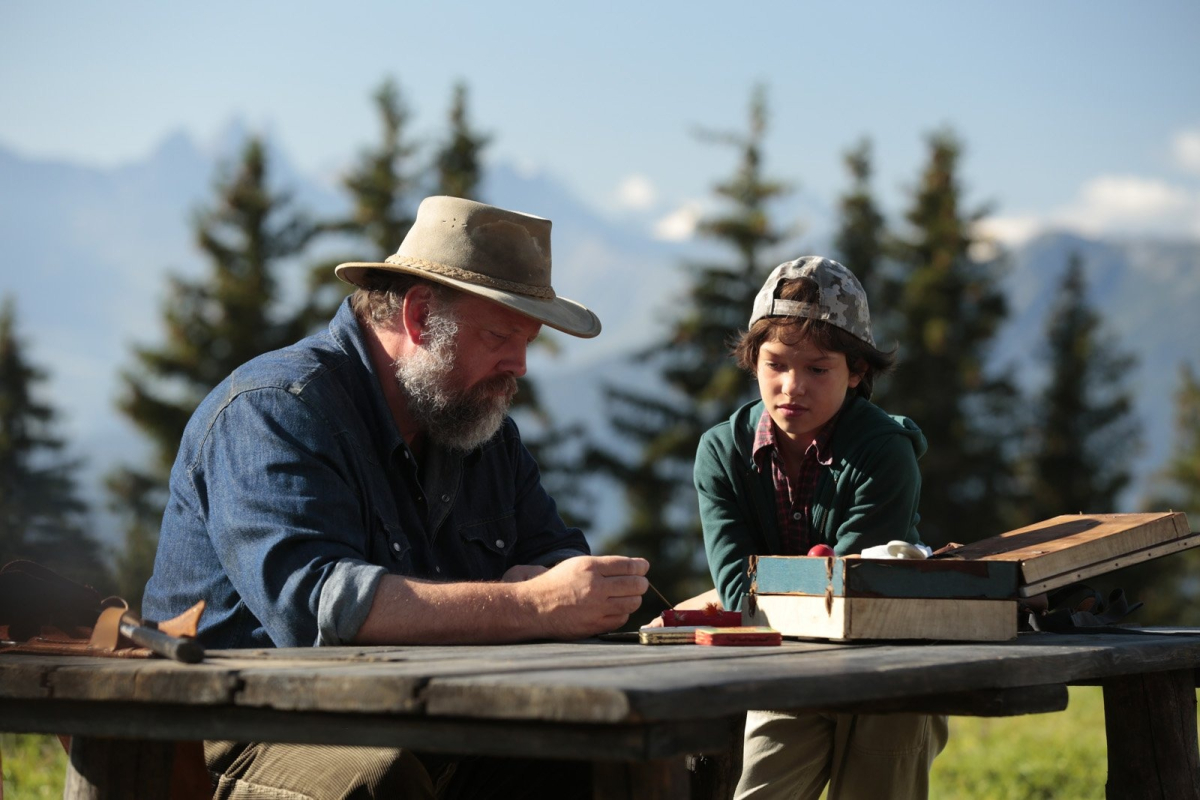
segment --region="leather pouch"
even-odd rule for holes
[[[154,654],[150,649],[140,646],[121,633],[122,624],[128,628],[152,628],[174,637],[194,637],[204,605],[203,600],[173,620],[157,623],[144,623],[130,611],[126,601],[118,597],[103,598],[92,587],[72,581],[45,567],[30,561],[14,561],[0,569],[0,652],[133,658],[146,658]]]

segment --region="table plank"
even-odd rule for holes
[[[728,715],[747,708],[820,707],[979,689],[1044,685],[1048,676],[1064,683],[1101,676],[1185,668],[1200,662],[1200,638],[1079,635],[1032,639],[1024,636],[1015,642],[963,645],[891,645],[866,648],[850,645],[818,653],[798,653],[782,648],[735,648],[748,653],[740,658],[698,660],[686,651],[704,649],[680,647],[676,664],[616,667],[599,671],[564,669],[434,678],[424,692],[429,715],[472,716],[513,719],[648,720],[677,718],[683,712],[698,718]],[[559,696],[579,701],[574,706],[556,703]]]
[[[155,705],[139,702],[111,702],[13,699],[0,704],[0,730],[128,739],[179,740],[214,739],[399,747],[439,753],[477,753],[482,755],[640,761],[696,753],[725,752],[733,741],[732,727],[726,719],[688,720],[640,724],[589,725],[565,723],[552,726],[537,722],[324,713],[230,706],[217,712],[197,705]]]

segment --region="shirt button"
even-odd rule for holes
[[[440,566],[435,566],[435,572],[440,573],[441,573],[441,569]]]
[[[394,552],[399,552],[401,549],[401,545],[397,542],[393,542],[391,546]]]
[[[410,458],[410,454],[406,451],[403,452],[403,457],[407,460],[411,459]]]
[[[447,494],[443,494],[441,497],[441,501],[447,504],[450,500],[450,496]]]
[[[792,516],[794,520],[799,520],[802,518],[802,514],[799,512],[795,512]]]
[[[498,539],[494,542],[498,548],[503,548],[505,545],[505,541],[502,539]]]

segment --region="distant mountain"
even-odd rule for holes
[[[1135,354],[1138,363],[1128,383],[1137,393],[1136,410],[1145,427],[1145,451],[1134,465],[1137,478],[1126,499],[1126,510],[1133,510],[1147,490],[1147,480],[1166,460],[1173,435],[1173,403],[1181,364],[1188,362],[1200,368],[1200,278],[1200,242],[1148,240],[1097,241],[1066,233],[1049,233],[1037,237],[1012,253],[1011,269],[1005,281],[1011,316],[995,348],[996,363],[1013,362],[1019,382],[1029,390],[1043,380],[1038,361],[1048,314],[1070,256],[1076,253],[1082,258],[1091,301],[1103,315],[1103,326],[1121,350]]]
[[[65,414],[65,432],[75,453],[87,458],[87,493],[97,509],[97,531],[114,537],[114,524],[104,513],[100,477],[116,463],[140,458],[145,444],[114,410],[118,371],[132,364],[130,346],[158,340],[160,307],[168,272],[196,275],[204,264],[192,243],[190,221],[196,209],[210,202],[217,167],[234,159],[246,132],[236,123],[220,136],[217,148],[204,148],[182,133],[169,138],[143,160],[113,170],[25,158],[0,146],[0,241],[5,243],[0,292],[16,295],[19,330],[31,346],[31,358],[51,373],[50,401]],[[553,218],[555,289],[596,309],[605,332],[594,341],[551,335],[559,355],[537,350],[531,357],[532,373],[554,417],[583,422],[599,436],[608,435],[601,388],[603,382],[652,388],[655,379],[627,356],[660,338],[684,288],[684,261],[729,258],[705,242],[661,242],[649,235],[649,220],[609,219],[584,205],[557,179],[499,164],[490,166],[482,192],[488,201]],[[1200,318],[1189,312],[1200,306],[1200,243],[1094,241],[1050,233],[1014,251],[1007,285],[1014,317],[995,348],[997,363],[1013,362],[1019,381],[1033,387],[1039,379],[1033,358],[1054,287],[1071,251],[1082,252],[1093,294],[1125,346],[1139,355],[1139,412],[1146,422],[1150,448],[1136,466],[1141,480],[1163,460],[1171,437],[1171,398],[1179,362],[1199,356]],[[272,150],[278,185],[291,193],[299,207],[325,215],[345,212],[347,202],[339,188],[304,175],[280,151]],[[601,534],[619,523],[609,487],[598,529]],[[828,214],[809,197],[783,214],[821,210],[818,230],[829,228]],[[287,270],[298,290],[301,263]],[[818,252],[812,245],[799,244],[795,251]]]

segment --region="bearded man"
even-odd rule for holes
[[[550,221],[457,198],[431,197],[422,202],[414,224],[396,254],[381,262],[340,264],[337,277],[357,286],[324,332],[252,360],[219,384],[198,407],[185,432],[172,473],[153,576],[147,585],[142,612],[150,619],[168,619],[205,599],[198,635],[207,647],[244,648],[361,644],[496,643],[535,639],[580,639],[622,626],[648,588],[645,559],[591,556],[581,530],[567,527],[540,482],[538,470],[507,411],[526,366],[526,350],[544,324],[580,338],[598,335],[601,323],[585,306],[555,295],[550,283]],[[320,774],[296,777],[296,764],[280,767],[280,755],[305,750],[301,746],[206,743],[206,759],[231,798],[241,791],[308,792],[305,780],[343,781],[325,756],[302,753],[298,762],[317,760]],[[385,749],[347,748],[354,753],[344,774],[367,782],[366,796],[385,796],[403,786],[404,796],[419,796],[447,774],[443,763],[423,771],[410,754]],[[267,777],[254,764],[274,764]],[[504,783],[490,774],[487,786]]]

